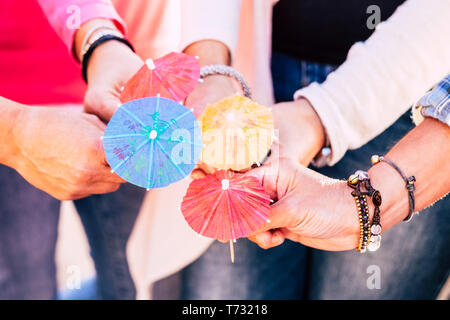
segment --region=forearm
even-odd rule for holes
[[[385,157],[391,160],[408,176],[414,175],[416,179],[415,202],[415,212],[421,210],[443,197],[450,191],[450,167],[449,163],[450,145],[450,127],[434,119],[428,118],[399,141]],[[374,188],[380,189],[383,199],[383,203],[381,207],[381,222],[385,230],[400,222],[407,216],[409,208],[407,191],[405,187],[405,183],[398,173],[388,164],[382,162],[370,168],[369,173]]]
[[[347,150],[359,147],[386,129],[424,93],[440,80],[448,71],[447,66],[450,59],[450,42],[440,40],[450,27],[450,21],[446,13],[450,8],[450,2],[443,0],[430,1],[420,0],[408,0],[385,22],[381,23],[375,32],[367,41],[355,44],[351,49],[346,60],[336,71],[332,73],[322,85],[314,84],[299,91],[298,95],[307,97],[318,113],[326,129],[333,150],[330,165],[339,161]]]
[[[200,65],[203,66],[212,64],[216,64],[231,65],[231,53],[228,47],[223,42],[209,39],[205,39],[193,43],[188,46],[184,49],[184,53],[194,56],[198,56]]]
[[[14,158],[16,154],[16,149],[15,142],[13,137],[13,133],[16,122],[16,118],[23,108],[23,106],[10,100],[0,97],[0,112],[2,116],[0,118],[0,139],[1,143],[0,154],[0,164],[8,166],[13,166]]]

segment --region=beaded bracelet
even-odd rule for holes
[[[251,91],[250,87],[245,79],[243,75],[233,68],[229,66],[221,65],[208,65],[201,68],[201,80],[211,75],[223,75],[234,78],[241,86],[245,97],[252,99],[251,98]]]
[[[415,197],[414,199],[415,184],[414,184],[416,180],[414,176],[407,177],[399,167],[395,163],[388,159],[382,156],[374,155],[371,158],[372,165],[375,165],[381,162],[384,162],[388,164],[397,171],[405,182],[407,191],[408,191],[409,211],[407,217],[403,221],[407,222],[411,220],[414,214],[415,208]]]
[[[380,206],[382,202],[381,193],[372,187],[368,173],[364,171],[358,170],[355,174],[351,175],[348,180],[348,185],[353,188],[352,195],[355,199],[358,209],[361,229],[360,238],[360,246],[356,249],[362,253],[367,249],[370,251],[374,251],[378,250],[381,244],[381,233],[382,229],[380,221]],[[368,218],[369,211],[367,203],[366,196],[370,196],[375,208],[372,224],[369,229],[369,223]],[[361,187],[364,187],[365,191],[361,190]],[[364,217],[366,213],[367,217]]]
[[[382,227],[380,221],[380,208],[382,201],[381,193],[377,190],[372,187],[369,177],[363,181],[364,185],[371,198],[372,202],[374,205],[374,215],[372,220],[372,224],[370,228],[370,242],[368,246],[369,251],[374,251],[378,250],[381,244],[381,235]],[[368,177],[368,173],[366,173],[367,177]]]
[[[359,185],[359,179],[358,175],[354,174],[348,178],[347,184],[354,189],[351,193],[355,200],[358,212],[359,217],[360,231],[360,239],[359,244],[356,250],[362,253],[366,252],[366,251],[370,236],[369,231],[369,210],[367,202],[366,196],[360,192]]]

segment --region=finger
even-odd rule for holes
[[[279,161],[280,153],[280,145],[277,139],[272,144],[271,148],[266,158],[264,159],[263,163],[266,165],[268,165],[273,163]]]
[[[108,162],[105,154],[103,141],[100,136],[99,138],[95,140],[93,148],[95,148],[92,163],[98,163],[98,166],[95,168],[100,171],[97,174],[97,181],[107,182],[112,183],[126,183],[127,181],[122,178],[113,171]]]
[[[126,183],[128,182],[121,177],[115,172],[113,170],[108,163],[104,152],[102,152],[100,156],[99,166],[97,170],[99,171],[96,175],[96,181],[98,181],[110,183],[114,183],[121,184]]]
[[[121,177],[115,172],[111,168],[107,163],[105,166],[103,162],[102,162],[101,167],[98,172],[96,181],[101,182],[111,183],[115,183],[120,184],[126,183],[128,182]],[[101,161],[105,161],[107,160],[105,159]]]
[[[112,170],[109,170],[108,175],[107,182],[121,184],[129,182],[125,180],[117,174],[113,172],[110,171]]]
[[[264,188],[265,192],[270,196],[272,200],[276,201],[277,200],[276,177],[274,174],[273,168],[269,165],[263,165],[263,166],[253,169],[247,172],[246,175],[254,177],[259,181]]]
[[[104,103],[104,107],[103,111],[100,115],[100,118],[106,123],[108,123],[114,114],[117,110],[122,104],[119,98],[114,96],[110,96],[108,100],[107,98]]]
[[[201,179],[205,177],[206,177],[207,174],[201,169],[199,168],[197,168],[193,170],[190,175],[193,180]]]
[[[100,131],[101,135],[102,135],[106,128],[106,124],[99,119],[96,115],[90,114],[84,114],[85,119],[91,124],[93,125]]]
[[[107,88],[90,88],[86,95],[84,104],[86,113],[97,115],[103,122],[107,123],[111,118],[115,112],[120,106],[121,104],[118,92],[113,92]]]
[[[77,191],[64,196],[65,197],[57,197],[58,199],[63,200],[76,200],[88,197],[89,196],[95,194],[104,194],[111,193],[116,191],[120,188],[120,184],[114,183],[98,182],[96,183],[92,183],[87,187]]]
[[[203,162],[199,162],[198,164],[198,168],[200,168],[206,175],[213,174],[218,171],[217,170],[217,169]]]
[[[249,237],[249,241],[250,240],[254,242],[259,246],[264,249],[269,249],[280,245],[284,242],[285,238],[283,234],[280,230],[271,230],[273,231],[269,231],[258,233]]]
[[[300,213],[295,211],[291,207],[289,198],[285,198],[280,200],[272,205],[271,206],[271,210],[269,218],[269,222],[265,223],[257,232],[263,232],[268,231],[273,229],[284,228],[288,228],[298,224],[300,219]]]
[[[100,183],[95,183],[89,186],[86,191],[89,194],[104,194],[111,193],[116,191],[120,188],[121,184],[119,183],[112,183],[98,182]]]

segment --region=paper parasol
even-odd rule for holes
[[[121,101],[125,103],[135,99],[147,97],[155,97],[159,94],[163,97],[171,99],[175,101],[182,101],[194,90],[198,83],[200,78],[200,66],[197,58],[186,54],[172,52],[154,61],[151,59],[147,59],[144,65],[124,86],[121,96]]]
[[[190,174],[197,162],[201,151],[202,145],[201,133],[198,122],[191,111],[178,103],[166,98],[153,97],[134,100],[122,105],[112,117],[106,129],[103,141],[107,160],[114,172],[127,181],[134,184],[148,189],[163,187],[180,180]]]
[[[183,200],[181,208],[183,214],[186,220],[192,229],[203,236],[223,241],[227,241],[249,236],[268,221],[270,210],[270,196],[265,192],[263,187],[255,177],[248,176],[230,171],[221,170],[204,178],[192,181]]]
[[[203,140],[204,146],[201,157],[201,161],[215,168],[227,170],[228,169],[238,171],[249,168],[255,163],[259,163],[263,161],[271,147],[273,141],[274,131],[274,127],[272,115],[270,109],[264,106],[259,105],[248,98],[238,95],[233,95],[222,100],[207,106],[199,119],[202,130]]]

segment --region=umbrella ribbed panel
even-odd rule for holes
[[[160,96],[171,99],[175,101],[183,101],[196,87],[200,78],[200,66],[196,58],[185,54],[172,52],[156,60],[147,59],[146,62],[136,74],[125,84],[121,94],[121,101],[125,103],[139,98]]]
[[[186,220],[193,230],[202,235],[210,238],[227,241],[249,236],[259,228],[268,220],[270,211],[270,198],[264,191],[264,189],[256,178],[233,172],[221,170],[202,179],[192,181],[184,198],[181,209]]]
[[[194,168],[198,160],[202,146],[201,134],[198,122],[190,110],[174,101],[161,97],[153,97],[134,100],[121,106],[113,116],[110,121],[103,137],[106,157],[113,171],[127,181],[147,189],[163,187],[186,177]],[[178,128],[187,134],[187,138],[176,136]],[[186,151],[189,156],[189,161],[184,161]]]

